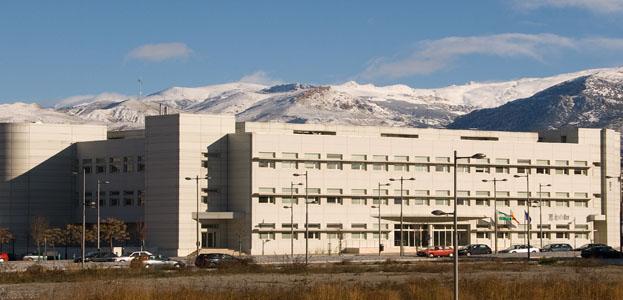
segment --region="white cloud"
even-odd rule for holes
[[[283,83],[283,81],[278,79],[271,78],[266,71],[259,70],[249,74],[245,75],[239,79],[239,82],[252,83],[271,86],[274,85]]]
[[[364,79],[369,79],[382,77],[395,78],[433,73],[447,68],[460,57],[471,55],[483,55],[512,58],[521,57],[529,58],[539,61],[544,61],[549,55],[565,50],[583,51],[594,50],[623,50],[623,39],[601,38],[591,38],[577,39],[551,34],[534,34],[507,33],[494,35],[463,37],[448,37],[436,40],[421,41],[415,49],[407,55],[390,58],[383,57],[373,60],[359,76]]]
[[[528,10],[537,9],[543,7],[553,7],[560,8],[571,7],[585,9],[597,13],[615,13],[623,11],[623,0],[515,0],[514,2],[516,6],[522,9],[530,9]]]
[[[186,44],[177,42],[171,43],[146,44],[133,49],[127,54],[126,58],[140,60],[156,62],[172,59],[183,59],[188,58],[193,51]]]

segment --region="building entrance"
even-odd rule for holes
[[[453,245],[453,226],[451,225],[414,224],[403,224],[403,232],[404,236],[403,241],[405,247],[431,247],[436,246],[445,247],[449,247]],[[469,244],[468,225],[458,225],[458,245],[461,246]],[[394,246],[400,246],[400,224],[394,224]]]

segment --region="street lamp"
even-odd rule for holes
[[[308,198],[308,171],[305,171],[305,173],[296,173],[292,175],[296,177],[303,176],[305,177],[305,263],[307,266],[308,262],[308,240],[309,236],[308,227],[309,216],[308,211],[308,203],[309,205]]]
[[[471,156],[458,156],[456,149],[453,153],[454,176],[453,183],[454,187],[453,220],[454,229],[453,233],[454,267],[454,300],[459,300],[459,286],[458,282],[459,278],[458,269],[458,219],[457,204],[458,200],[457,191],[457,169],[458,165],[457,161],[460,159],[482,159],[486,157],[486,155],[482,153],[477,153]]]
[[[378,248],[379,256],[381,256],[382,249],[381,251],[382,244],[381,241],[382,241],[381,220],[381,208],[382,204],[381,193],[381,186],[388,186],[391,184],[389,183],[383,183],[383,184],[379,182],[378,185],[378,207],[374,206],[371,207],[374,208],[378,208],[378,236],[379,234],[378,243]]]
[[[405,178],[401,177],[396,179],[394,178],[390,178],[389,181],[400,181],[400,256],[404,256],[403,227],[403,182],[406,180],[411,181],[415,181],[415,178],[411,177],[412,178]]]
[[[481,181],[484,182],[493,182],[493,188],[494,214],[494,236],[495,254],[499,253],[498,252],[498,221],[497,200],[497,182],[505,182],[508,180],[506,179],[500,179],[494,178],[490,180],[485,179]]]
[[[198,256],[201,243],[199,238],[200,236],[200,231],[199,226],[200,228],[199,213],[199,180],[208,180],[212,178],[207,176],[205,177],[199,177],[198,175],[193,178],[194,177],[185,177],[185,180],[195,180],[196,182],[196,251]]]
[[[81,268],[84,269],[85,258],[86,232],[86,170],[83,166],[82,175],[82,226],[81,249]],[[79,173],[74,171],[73,173],[74,175],[78,175]]]
[[[514,175],[514,178],[526,178],[526,203],[527,211],[525,216],[524,214],[524,219],[526,222],[527,245],[528,247],[527,255],[528,261],[531,259],[531,247],[530,242],[531,238],[530,233],[531,226],[530,207],[530,201],[529,180],[529,173],[526,173],[526,175]]]
[[[619,187],[620,193],[620,221],[623,220],[623,208],[622,210],[623,204],[623,187],[622,189],[620,185]],[[606,176],[606,179],[617,179],[620,184],[623,183],[623,174],[619,175],[621,176]],[[622,251],[623,253],[623,231],[621,231],[620,234],[620,251]]]
[[[294,240],[293,242],[294,236],[294,231],[293,214],[294,202],[293,197],[294,199],[293,195],[294,185],[299,186],[303,184],[301,183],[294,184],[292,181],[291,183],[290,192],[291,192],[290,197],[290,206],[285,206],[282,208],[290,209],[290,216],[291,238],[290,236],[291,242],[291,259],[295,258],[294,257],[293,255],[294,253]]]
[[[543,202],[542,197],[542,188],[545,187],[551,187],[551,184],[543,184],[539,183],[539,225],[540,243],[540,247],[542,250],[543,246],[543,235],[542,216],[542,206]]]
[[[97,182],[97,232],[97,245],[98,253],[100,250],[100,205],[101,207],[100,200],[100,189],[102,184],[108,184],[111,182],[106,180],[103,181],[98,179]]]

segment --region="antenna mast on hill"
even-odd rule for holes
[[[141,79],[139,77],[138,79],[139,91],[139,95],[138,99],[139,101],[142,97],[142,83],[143,83]]]

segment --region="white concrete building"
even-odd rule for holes
[[[525,217],[528,196],[531,203],[531,244],[540,246],[542,230],[543,243],[564,242],[575,245],[598,241],[618,248],[620,240],[620,183],[614,178],[620,175],[620,138],[618,132],[602,129],[572,129],[543,133],[509,132],[246,122],[237,124],[232,116],[182,114],[147,117],[145,131],[110,133],[106,141],[100,132],[92,137],[93,142],[70,141],[65,147],[76,147],[75,155],[82,168],[86,168],[87,194],[94,198],[97,179],[111,181],[102,190],[102,216],[117,216],[129,223],[146,222],[147,246],[170,255],[185,255],[195,251],[198,239],[202,248],[227,248],[253,254],[289,254],[291,244],[298,255],[305,252],[305,185],[290,186],[305,182],[305,177],[292,175],[308,172],[309,253],[335,253],[342,251],[376,252],[379,241],[379,205],[380,209],[380,241],[388,252],[398,252],[400,242],[400,183],[389,178],[416,178],[402,185],[403,241],[407,252],[433,245],[452,245],[452,223],[449,217],[431,215],[432,210],[451,212],[453,197],[453,150],[463,157],[482,152],[487,158],[459,160],[457,188],[459,224],[459,244],[478,243],[494,245],[492,221],[496,205],[499,212],[515,216],[518,222],[500,222],[498,226],[498,248],[526,243]],[[71,218],[53,217],[60,222],[79,222],[77,201]],[[13,157],[0,158],[0,171],[11,169]],[[496,204],[491,183],[482,181],[495,179],[508,179],[497,183]],[[14,203],[16,198],[3,192],[0,204]],[[68,195],[81,190],[81,180],[74,180]],[[60,193],[53,201],[66,201]],[[14,227],[3,218],[0,225]],[[529,195],[526,190],[526,174],[529,180]],[[92,210],[87,220],[94,222]],[[378,184],[392,183],[379,189]],[[1,183],[6,191],[7,180]],[[61,167],[71,169],[71,163]]]

